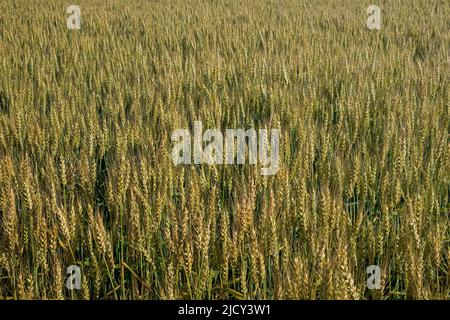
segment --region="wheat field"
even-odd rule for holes
[[[382,15],[382,30],[370,30],[366,27],[368,2],[348,0],[177,0],[159,1],[129,0],[32,1],[0,1],[0,299],[450,299],[450,219],[450,4],[448,0],[376,0]],[[189,128],[199,119],[207,128],[280,128],[280,169],[274,176],[261,176],[259,165],[173,165],[171,133],[178,128]],[[68,30],[66,8],[73,3],[81,8],[81,30]],[[82,273],[80,290],[69,290],[65,285],[69,265],[79,266]],[[381,289],[367,289],[367,266],[380,266]]]

